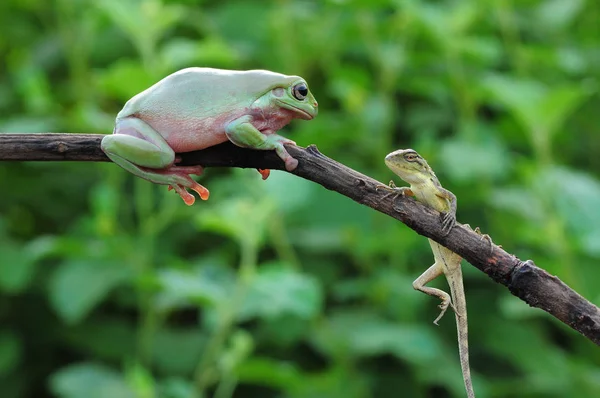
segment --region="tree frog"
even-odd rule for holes
[[[101,148],[111,160],[132,173],[157,184],[167,185],[178,193],[187,205],[192,205],[196,199],[186,189],[196,191],[203,200],[208,199],[209,191],[191,178],[190,174],[200,175],[203,170],[201,166],[177,166],[179,159],[175,154],[203,149],[229,140],[240,147],[275,151],[284,162],[287,170],[293,171],[299,163],[284,148],[284,144],[296,143],[275,133],[295,118],[310,120],[318,114],[318,105],[305,80],[298,76],[290,76],[265,70],[238,71],[193,67],[175,72],[129,100],[117,116],[113,134],[102,138]],[[270,170],[259,170],[266,180]]]

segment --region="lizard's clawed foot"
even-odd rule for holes
[[[392,179],[388,185],[383,185],[381,184],[376,186],[377,191],[381,189],[389,191],[386,195],[384,195],[382,199],[387,199],[388,197],[393,195],[394,202],[398,196],[412,195],[412,191],[407,187],[397,187]]]
[[[483,234],[480,229],[481,228],[477,227],[474,229],[468,224],[464,224],[465,226],[474,232],[481,236],[481,240],[485,240],[489,243],[490,247],[490,254],[494,253],[493,252],[493,242],[491,238],[488,234]]]
[[[439,321],[443,316],[449,307],[460,317],[464,315],[459,313],[453,303],[449,300],[445,300],[437,307],[441,309],[440,315],[439,313],[438,317],[432,322],[437,326],[439,326],[438,323]]]
[[[442,318],[446,311],[447,311],[448,307],[452,307],[454,310],[454,307],[451,302],[450,300],[445,300],[437,307],[441,309],[441,311],[437,318],[432,322],[437,326],[439,326],[438,321]]]
[[[451,212],[444,212],[446,213],[442,213],[442,231],[444,235],[444,236],[448,235],[456,223],[456,215]]]

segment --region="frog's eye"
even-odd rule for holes
[[[305,99],[307,96],[309,92],[308,88],[305,83],[300,83],[296,85],[295,85],[292,90],[293,96],[297,99],[301,101]]]

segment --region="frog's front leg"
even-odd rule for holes
[[[175,154],[173,150],[165,140],[164,137],[141,119],[131,117],[117,121],[114,134],[105,136],[101,143],[101,148],[112,161],[135,175],[155,183],[163,185],[169,185],[170,189],[174,188],[188,206],[195,202],[194,196],[187,192],[186,188],[196,191],[204,201],[209,198],[209,191],[191,178],[190,174],[201,174],[203,168],[199,166],[187,167],[174,166]]]
[[[295,142],[284,137],[274,134],[267,135],[262,133],[251,124],[252,116],[246,115],[230,122],[226,127],[226,134],[229,140],[236,145],[242,147],[263,150],[275,150],[278,156],[283,160],[288,171],[292,171],[298,166],[298,161],[290,155],[284,147],[284,144],[295,144]]]

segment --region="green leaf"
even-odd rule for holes
[[[109,361],[117,361],[121,358],[126,357],[133,357],[136,349],[136,326],[133,319],[129,320],[125,316],[121,317],[115,316],[95,316],[75,326],[70,327],[63,336],[70,346],[80,352],[85,352],[88,357],[93,356],[102,360]]]
[[[19,336],[11,330],[0,330],[0,376],[10,373],[18,364],[21,359],[23,348]]]
[[[165,63],[169,68],[174,70],[193,65],[210,65],[213,67],[228,68],[235,67],[238,62],[238,53],[232,50],[226,42],[217,38],[207,38],[201,41],[178,37],[167,42],[162,48],[162,57]]]
[[[349,352],[355,355],[364,356],[382,355],[388,353],[396,356],[401,359],[414,363],[426,364],[438,357],[442,349],[439,338],[434,334],[432,329],[428,327],[395,323],[385,320],[378,315],[359,310],[353,311],[340,312],[330,317],[316,335],[318,339],[314,340],[321,349],[332,354],[344,355]]]
[[[142,64],[136,60],[122,59],[115,62],[108,67],[99,72],[96,77],[98,84],[103,90],[107,94],[121,101],[126,101],[134,95],[144,90],[156,82],[156,81]]]
[[[61,398],[136,398],[135,394],[126,384],[121,374],[103,365],[94,363],[81,363],[64,367],[50,376],[50,390],[57,396]]]
[[[10,244],[6,244],[0,243],[0,253],[3,253],[0,257],[0,290],[12,294],[17,294],[24,290],[28,285],[34,275],[36,267],[30,252],[26,250],[26,246],[21,246],[14,243]]]
[[[49,285],[49,296],[51,304],[60,317],[67,323],[72,324],[79,322],[115,288],[130,278],[130,271],[121,263],[110,263],[97,260],[72,260],[61,264],[52,276]]]
[[[489,199],[491,204],[499,209],[512,211],[524,218],[538,223],[543,221],[545,216],[543,203],[541,201],[530,189],[519,186],[513,187],[504,187],[501,189],[494,190]]]
[[[303,380],[301,372],[295,367],[293,363],[275,360],[271,358],[254,356],[253,358],[247,360],[241,364],[238,370],[238,374],[241,381],[248,383],[253,383],[267,386],[283,388],[292,385],[300,385]]]
[[[168,28],[172,28],[183,15],[183,9],[177,5],[173,4],[166,5],[160,0],[147,0],[142,2],[127,0],[106,0],[95,3],[112,21],[117,26],[127,33],[141,54],[148,56],[147,51],[155,45]]]
[[[481,133],[476,140],[469,140],[458,137],[449,139],[443,142],[439,149],[442,162],[441,169],[457,181],[472,181],[484,178],[489,179],[497,179],[507,174],[511,168],[510,160],[506,154],[506,149],[501,141],[497,140],[484,129],[480,129],[477,133]],[[464,154],[470,154],[466,157]]]
[[[263,184],[267,196],[275,202],[278,208],[285,212],[290,212],[306,204],[309,197],[313,194],[315,187],[313,183],[304,179],[300,179],[288,173],[274,172]]]
[[[163,398],[192,398],[197,396],[193,383],[183,378],[167,378],[162,380],[158,387],[158,397]]]
[[[580,240],[582,247],[587,254],[600,258],[600,213],[599,209],[600,203],[600,181],[589,174],[564,167],[553,167],[544,170],[540,177],[541,188],[546,192],[560,192],[560,194],[552,196],[559,212],[569,227]]]
[[[157,304],[160,308],[171,309],[191,304],[196,305],[213,305],[225,299],[229,290],[229,283],[223,284],[224,280],[216,279],[210,277],[209,273],[184,270],[168,269],[158,272],[158,278],[161,288],[161,292],[157,297]]]
[[[317,281],[311,277],[280,265],[261,266],[252,281],[240,312],[240,318],[247,319],[252,317],[273,318],[285,315],[292,315],[306,319],[312,318],[319,313],[322,303],[322,291]]]
[[[265,200],[258,202],[249,197],[240,197],[222,201],[214,205],[211,210],[198,215],[198,221],[201,228],[225,235],[233,238],[241,244],[247,244],[251,247],[259,245],[265,238],[269,220],[272,216],[275,207],[273,202],[266,197]]]
[[[199,329],[194,327],[188,328],[182,328],[166,327],[159,330],[155,335],[152,346],[152,358],[154,366],[162,372],[169,374],[190,374],[195,368],[205,349],[206,335],[201,333]]]
[[[591,93],[590,89],[578,84],[565,85],[554,87],[546,85],[539,81],[522,79],[499,75],[491,75],[484,81],[484,85],[496,100],[506,106],[530,136],[535,145],[547,145],[551,138],[562,126],[571,112]]]

